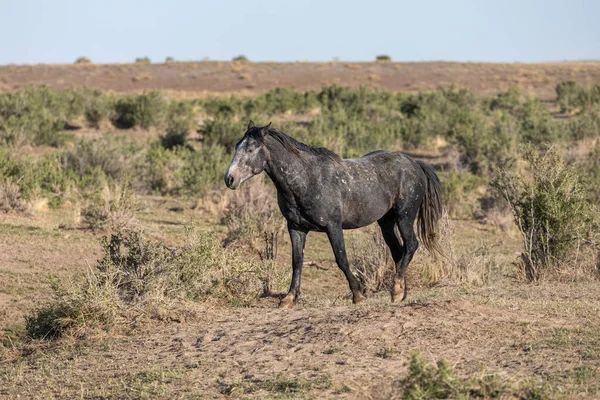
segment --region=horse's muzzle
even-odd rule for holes
[[[233,176],[228,173],[226,173],[224,178],[226,186],[231,189],[235,190],[237,187],[237,182],[235,182],[235,180]]]

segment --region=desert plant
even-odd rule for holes
[[[227,205],[221,221],[228,228],[226,243],[235,242],[239,242],[253,246],[255,240],[260,239],[264,231],[273,232],[282,232],[284,223],[276,204],[276,198],[273,187],[267,187],[262,176],[259,176],[247,181],[245,185],[233,193]]]
[[[550,148],[542,154],[534,146],[526,146],[520,155],[529,167],[531,176],[527,178],[524,173],[514,172],[508,165],[503,167],[492,184],[501,194],[508,203],[513,211],[515,222],[522,234],[524,249],[521,258],[525,276],[528,281],[535,281],[541,278],[548,270],[561,268],[561,263],[570,252],[574,251],[589,234],[590,210],[585,198],[585,191],[575,168],[566,164],[561,154],[555,148]],[[577,267],[583,269],[590,267],[582,264]]]
[[[19,185],[12,180],[11,178],[0,180],[0,208],[9,211],[18,211],[23,210],[25,206],[22,198],[21,197],[20,189]]]
[[[377,55],[376,57],[376,61],[381,62],[387,62],[391,61],[391,57],[388,55]]]
[[[174,62],[175,62],[174,58],[170,56],[167,56],[165,59],[165,64],[170,64]]]
[[[410,359],[407,375],[399,381],[403,394],[402,398],[411,400],[430,399],[458,399],[481,398],[496,398],[506,392],[511,392],[510,388],[496,376],[492,375],[471,379],[462,379],[456,376],[454,369],[446,360],[440,360],[434,365],[425,360],[417,353],[412,353]]]
[[[151,62],[150,58],[146,56],[142,57],[139,57],[135,59],[135,63],[138,64],[150,64]]]
[[[196,123],[192,104],[188,102],[177,102],[173,101],[169,106],[166,119],[167,126],[167,130],[165,135],[161,137],[161,144],[166,148],[170,149],[177,146],[184,146],[190,131]]]
[[[561,112],[565,113],[570,112],[578,105],[578,98],[583,88],[574,81],[568,80],[570,81],[563,81],[558,84],[555,89],[557,96],[557,101],[560,106]]]
[[[589,153],[583,157],[583,159],[574,167],[581,172],[582,183],[587,194],[587,198],[590,204],[600,205],[600,140],[597,140],[596,143]]]
[[[115,112],[113,116],[113,123],[118,127],[124,129],[135,127],[140,127],[145,129],[162,126],[167,108],[167,101],[161,92],[153,90],[139,95],[131,95],[122,97],[117,100],[115,104]]]
[[[395,265],[391,257],[389,249],[384,240],[379,228],[370,228],[366,233],[367,238],[359,238],[353,235],[350,245],[349,258],[357,279],[366,293],[390,292],[394,282],[395,272]]]
[[[93,139],[82,139],[73,146],[65,150],[62,155],[62,166],[65,170],[74,172],[81,178],[95,174],[95,170],[99,170],[105,175],[114,179],[121,179],[128,174],[133,174],[140,150],[139,146],[123,137],[117,137],[110,135],[105,135],[101,137]]]
[[[151,239],[141,230],[122,230],[101,238],[104,255],[81,279],[64,282],[55,280],[51,282],[54,295],[52,300],[32,310],[26,319],[27,335],[32,338],[54,339],[65,335],[80,336],[97,329],[109,330],[116,326],[126,326],[134,315],[147,315],[165,319],[165,314],[177,316],[184,301],[204,301],[210,299],[228,300],[238,304],[244,304],[263,294],[265,283],[261,268],[255,263],[242,259],[240,255],[219,246],[212,234],[198,231],[187,226],[185,240],[180,246],[169,248],[162,243]]]
[[[86,92],[84,99],[85,104],[84,109],[84,116],[91,127],[99,128],[101,122],[109,117],[113,107],[113,99],[99,90],[91,90]]]
[[[77,64],[91,64],[92,62],[90,58],[82,56],[77,58],[74,63]]]
[[[86,226],[93,230],[105,228],[114,231],[135,227],[137,224],[136,214],[139,208],[138,202],[132,188],[130,187],[129,182],[125,182],[112,186],[106,183],[100,193],[97,193],[89,199],[86,206],[82,209],[81,214],[83,222]]]
[[[237,56],[232,58],[232,61],[235,62],[245,63],[249,61],[247,57],[244,55],[239,55]]]

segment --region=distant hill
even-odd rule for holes
[[[142,90],[151,88],[184,92],[195,96],[204,93],[230,93],[234,92],[257,93],[278,87],[294,86],[300,90],[315,89],[334,83],[354,87],[368,85],[394,91],[414,91],[425,90],[451,84],[472,89],[480,94],[491,94],[505,90],[512,85],[518,85],[527,92],[547,99],[554,98],[554,89],[557,83],[564,80],[573,80],[582,84],[600,83],[600,61],[500,64],[494,63],[422,62],[399,63],[395,62],[346,62],[340,61],[322,62],[271,63],[202,61],[198,62],[171,62],[163,64],[91,64],[83,63],[67,65],[14,65],[0,66],[0,91],[8,91],[29,85],[46,85],[57,88],[87,87],[120,92]]]

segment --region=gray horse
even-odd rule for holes
[[[293,269],[291,285],[288,293],[280,302],[279,307],[292,308],[299,296],[304,247],[307,233],[311,231],[325,232],[331,244],[337,264],[346,276],[355,304],[364,300],[360,286],[349,267],[342,229],[353,229],[363,227],[377,221],[396,265],[396,272],[392,294],[392,303],[407,296],[406,269],[419,245],[414,229],[414,221],[418,218],[419,238],[428,250],[440,252],[437,239],[438,221],[442,213],[441,185],[432,167],[423,162],[414,160],[405,154],[379,150],[354,159],[343,159],[328,149],[305,145],[287,135],[272,128],[270,123],[260,128],[250,121],[247,131],[241,140],[237,143],[234,157],[225,175],[225,184],[235,190],[244,181],[264,171],[272,180],[277,190],[279,208],[286,219],[292,246],[292,259]],[[398,228],[402,242],[394,231]]]

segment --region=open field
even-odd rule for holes
[[[392,91],[412,92],[435,89],[440,86],[454,84],[485,95],[492,95],[516,85],[530,94],[546,99],[554,98],[554,88],[560,81],[571,80],[587,85],[600,81],[600,61],[540,63],[536,64],[519,63],[505,64],[483,63],[429,62],[400,63],[394,62],[349,62],[339,61],[325,62],[269,63],[204,61],[200,62],[177,62],[165,64],[142,64],[16,65],[0,66],[0,90],[14,90],[29,85],[47,85],[54,88],[71,88],[84,87],[122,92],[150,89],[168,90],[196,95],[234,92],[259,93],[279,87],[295,87],[300,90],[315,90],[334,83],[354,88],[365,85]]]
[[[600,63],[513,64],[405,63],[297,63],[293,64],[200,62],[146,65],[3,66],[0,76],[0,116],[0,399],[63,399],[344,398],[351,399],[426,398],[591,399],[600,397],[600,267],[596,207],[600,194],[600,91]],[[441,241],[446,257],[436,259],[420,248],[408,269],[408,300],[401,304],[390,304],[385,278],[366,282],[368,301],[354,306],[325,234],[311,233],[307,239],[301,298],[293,310],[279,310],[276,305],[289,286],[291,251],[284,222],[277,209],[274,186],[257,177],[235,192],[225,189],[221,178],[249,118],[273,125],[305,142],[330,148],[348,158],[379,148],[404,151],[435,166],[444,187],[446,214],[442,220]],[[523,261],[524,241],[506,201],[492,187],[502,171],[530,177],[538,169],[561,183],[557,192],[540,192],[561,212],[552,228],[568,227],[567,249],[543,266],[534,282],[527,282]],[[391,263],[374,229],[345,231],[351,265],[377,269]],[[131,231],[142,232],[139,243],[125,235],[116,254],[101,238]],[[18,91],[18,87],[43,83],[57,89],[86,87],[125,93],[60,90]],[[563,154],[562,160],[533,164],[522,151],[529,142],[537,155]],[[278,234],[275,260],[266,258],[264,232]],[[117,258],[123,248],[140,250],[140,257]],[[557,100],[554,86],[567,78],[584,85],[565,84]],[[393,93],[427,91],[451,83],[471,91],[448,88],[415,94]],[[356,88],[363,82],[375,88],[350,90],[330,83]],[[132,96],[147,87],[168,90]],[[266,90],[293,85],[299,90]],[[145,72],[152,78],[131,80]]]

